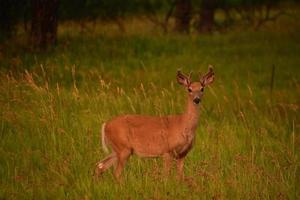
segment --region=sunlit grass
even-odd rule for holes
[[[25,53],[12,47],[4,53],[1,61],[0,84],[1,137],[0,144],[0,198],[7,199],[209,199],[296,199],[300,198],[299,188],[300,180],[299,165],[300,139],[299,132],[300,62],[299,29],[279,32],[235,32],[224,35],[200,36],[193,35],[189,36],[151,34],[133,34],[134,23],[125,35],[115,33],[111,29],[106,32],[96,29],[95,32],[81,35],[77,30],[73,35],[68,31],[69,25],[65,24],[60,31],[58,47],[46,53]],[[173,173],[167,180],[161,175],[162,164],[160,159],[139,159],[135,156],[130,159],[122,175],[123,179],[121,184],[115,183],[111,170],[96,181],[93,177],[93,172],[96,162],[105,156],[100,147],[100,128],[102,123],[116,115],[127,113],[154,115],[162,115],[182,112],[185,104],[185,91],[175,82],[176,69],[181,68],[185,73],[193,69],[195,81],[198,71],[205,72],[209,63],[215,65],[216,81],[206,92],[201,110],[200,122],[193,150],[187,155],[185,168],[186,180],[178,183]],[[271,73],[275,64],[274,88],[271,93]]]

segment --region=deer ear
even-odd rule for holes
[[[201,84],[204,86],[206,86],[210,84],[214,81],[214,74],[212,65],[209,65],[209,68],[207,74],[205,75],[201,78],[200,79]]]
[[[177,72],[177,82],[182,85],[186,87],[188,87],[190,84],[190,77],[188,77],[185,75],[179,70]]]

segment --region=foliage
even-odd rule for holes
[[[30,7],[29,2],[28,0],[0,0],[0,41],[13,34],[15,30],[15,25],[21,21],[26,21],[28,18],[28,13],[27,13]]]
[[[132,15],[146,14],[155,10],[159,10],[165,5],[165,1],[151,0],[141,0],[143,1],[135,0],[108,0],[110,1],[104,0],[100,1],[96,0],[74,0],[76,1],[68,0],[62,0],[61,3],[60,11],[62,19],[76,19],[93,18],[91,19],[97,18],[112,19],[125,16]]]
[[[156,15],[157,13],[165,15],[173,14],[169,12],[175,1],[171,0],[162,1],[156,0],[83,0],[60,0],[59,15],[59,20],[79,20],[83,21],[87,19],[92,20],[99,18],[107,20],[113,20],[131,15]],[[4,36],[12,34],[17,23],[24,22],[25,27],[27,28],[27,24],[31,17],[31,0],[1,0],[0,7],[0,37],[4,38]],[[216,8],[228,9],[233,8],[242,8],[245,10],[265,5],[274,5],[281,0],[215,0],[210,2],[214,2]],[[196,13],[200,13],[203,6],[203,1],[199,0],[192,0],[192,6]],[[160,23],[152,17],[151,19],[158,24],[165,26],[167,22]]]

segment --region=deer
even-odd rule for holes
[[[183,170],[185,157],[192,148],[195,140],[195,134],[199,121],[200,103],[204,93],[204,88],[211,84],[214,80],[213,66],[209,65],[208,71],[204,76],[200,76],[197,82],[191,82],[191,73],[187,76],[179,70],[177,72],[177,82],[183,86],[187,93],[186,107],[184,113],[175,115],[159,116],[131,115],[120,115],[102,124],[101,134],[102,147],[105,152],[108,152],[108,144],[113,152],[96,164],[95,174],[97,178],[114,164],[115,168],[113,174],[117,181],[119,181],[121,173],[129,157],[134,154],[140,157],[162,157],[163,161],[163,170],[165,174],[169,174],[173,161],[176,160],[177,172],[177,178],[182,180],[184,177]]]

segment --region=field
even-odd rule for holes
[[[210,35],[190,35],[162,34],[150,25],[135,19],[127,19],[127,33],[121,34],[114,24],[99,22],[92,31],[81,32],[79,26],[69,21],[60,25],[58,46],[44,53],[31,52],[25,48],[23,34],[1,46],[0,51],[0,123],[0,199],[257,199],[300,199],[300,134],[299,130],[300,126],[300,25],[298,21],[283,17],[279,21],[270,23],[260,31],[244,30],[236,30]],[[185,181],[176,181],[175,168],[169,178],[163,176],[161,159],[140,159],[135,156],[131,157],[122,175],[122,182],[117,184],[110,170],[96,181],[93,177],[96,162],[106,155],[101,149],[100,136],[101,124],[116,115],[127,113],[154,115],[163,115],[184,112],[186,92],[176,81],[176,72],[179,68],[186,73],[193,71],[193,79],[197,80],[199,71],[204,74],[209,63],[215,66],[216,80],[206,91],[201,108],[200,124],[197,130],[196,143],[186,159],[185,168]]]

